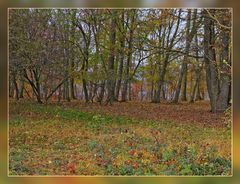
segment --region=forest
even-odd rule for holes
[[[9,9],[8,15],[9,77],[9,171],[11,175],[231,175],[231,144],[232,62],[232,9],[186,9],[182,8],[160,9],[88,9],[78,8],[74,9],[62,8],[41,9],[29,8],[27,9]]]

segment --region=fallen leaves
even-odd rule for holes
[[[76,165],[74,163],[70,163],[67,165],[67,169],[70,173],[71,174],[75,174],[76,172]]]
[[[129,113],[133,112],[131,111],[127,114],[128,118],[121,117],[115,118],[111,118],[103,113],[101,116],[87,113],[78,114],[78,111],[73,109],[70,111],[63,109],[58,111],[58,106],[53,106],[46,108],[58,113],[59,117],[51,116],[50,112],[46,115],[44,107],[33,106],[21,108],[24,104],[19,104],[18,108],[24,110],[28,108],[36,108],[34,112],[43,112],[46,119],[42,117],[42,113],[24,117],[27,119],[18,118],[24,114],[19,110],[20,114],[10,118],[9,136],[10,154],[10,173],[22,175],[26,174],[35,175],[57,175],[120,175],[118,174],[131,175],[135,174],[140,175],[151,174],[155,175],[173,173],[180,173],[187,174],[191,172],[192,165],[196,167],[200,172],[203,167],[209,167],[209,171],[203,171],[207,174],[213,172],[212,167],[216,167],[215,173],[229,174],[229,160],[231,156],[231,132],[221,127],[215,126],[211,127],[203,127],[198,123],[192,124],[177,122],[150,120],[161,116],[156,109],[156,117],[152,117],[149,109],[160,108],[155,104],[147,105],[143,105],[138,110],[137,103],[129,104],[131,108],[135,108],[133,115]],[[96,108],[103,111],[107,110],[112,115],[120,114],[123,107],[128,109],[125,104],[119,107],[119,112],[115,111],[115,107],[97,106],[94,104],[90,105],[86,105],[86,109],[91,106],[93,110]],[[88,126],[90,121],[97,123],[98,127]],[[140,121],[131,119],[132,116],[136,116],[142,120]],[[172,112],[176,110],[174,106],[168,105]],[[82,117],[77,119],[71,118],[72,114],[77,117]],[[217,163],[214,162],[214,158],[218,158]],[[63,115],[69,119],[63,119]],[[16,124],[16,118],[20,121]],[[126,109],[122,111],[126,114]],[[203,108],[203,112],[207,109]],[[195,108],[202,108],[197,106]],[[148,119],[146,122],[144,118]]]

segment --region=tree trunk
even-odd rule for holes
[[[74,83],[74,79],[73,76],[70,80],[70,85],[71,97],[72,99],[76,99],[75,92]]]
[[[9,96],[10,98],[14,97],[14,92],[13,81],[11,78],[9,81]]]
[[[100,86],[100,91],[97,101],[100,102],[101,105],[104,97],[105,85],[105,81],[103,81]]]
[[[35,70],[33,70],[35,82],[36,82],[36,96],[38,103],[42,103],[41,94],[40,81],[40,77],[39,70],[37,69]]]
[[[183,81],[182,91],[181,96],[182,94],[181,99],[183,101],[187,101],[187,72],[188,74],[187,70],[187,68],[184,74]]]
[[[22,74],[20,74],[20,87],[19,98],[23,98],[24,90],[24,79]]]
[[[85,98],[85,102],[88,103],[89,101],[88,92],[87,87],[87,83],[85,79],[84,78],[82,79],[83,87],[84,96]]]
[[[200,97],[200,90],[199,92],[200,88],[199,90],[200,75],[200,71],[201,70],[197,69],[196,74],[196,82],[195,82],[191,96],[190,102],[192,102],[192,103],[196,100],[198,99],[199,101]]]
[[[132,95],[131,97],[132,94],[131,81],[129,81],[128,86],[128,100],[131,101],[132,99]]]
[[[14,72],[13,77],[13,82],[15,89],[15,96],[16,100],[19,100],[19,90],[16,77],[16,75]]]
[[[214,114],[219,111],[224,111],[228,106],[229,89],[231,78],[230,80],[231,73],[230,68],[231,68],[229,64],[230,62],[229,46],[230,34],[227,30],[222,30],[221,41],[222,41],[223,49],[220,55],[220,78],[219,80],[218,68],[216,60],[215,45],[215,32],[214,21],[209,15],[209,11],[212,15],[216,11],[212,9],[203,11],[204,19],[204,51],[205,59],[204,57],[206,73],[206,78],[208,93],[210,98],[211,110]],[[223,25],[229,26],[230,22],[228,19],[223,20]]]
[[[222,39],[221,37],[223,48],[223,49],[221,53],[221,57],[220,70],[221,70],[220,77],[220,91],[217,102],[217,110],[219,111],[223,111],[228,108],[229,102],[229,98],[231,79],[231,72],[229,64],[230,63],[229,50],[230,36],[229,32],[224,31],[222,34]],[[227,25],[229,24],[225,21],[224,23]]]
[[[114,67],[115,51],[116,33],[116,13],[114,9],[113,12],[113,17],[111,21],[110,30],[110,37],[109,35],[110,43],[110,52],[108,62],[108,73],[107,86],[108,94],[106,103],[108,104],[108,103],[112,104],[114,100],[114,84],[115,80],[114,73]]]
[[[201,74],[200,76],[199,81],[197,85],[196,100],[195,98],[196,101],[203,100],[204,100],[204,91],[202,91],[202,94],[200,88]]]
[[[208,92],[210,98],[211,110],[214,113],[218,112],[217,111],[217,102],[219,90],[219,86],[218,75],[216,64],[216,57],[214,47],[214,41],[215,37],[214,32],[214,22],[208,16],[208,14],[205,9],[204,12],[205,17],[204,22],[204,53],[205,59],[204,57],[205,64],[206,76],[206,80]]]
[[[125,42],[124,21],[124,11],[122,14],[122,34],[120,38],[120,48],[121,46],[119,53],[120,57],[119,61],[118,74],[118,79],[116,85],[116,90],[115,97],[117,101],[119,97],[119,92],[121,87],[122,77],[123,70],[124,54]]]
[[[133,27],[135,20],[135,11],[133,15],[131,15],[131,24],[129,33],[128,48],[128,52],[127,61],[125,67],[125,76],[123,85],[122,94],[122,99],[121,99],[124,103],[127,99],[127,91],[129,80],[129,76],[130,64],[132,61],[132,48],[133,36],[134,32]]]
[[[200,86],[199,88],[200,84],[201,74],[202,67],[200,65],[199,60],[200,59],[196,58],[197,65],[196,69],[194,68],[196,76],[195,83],[191,96],[190,102],[192,103],[196,100],[200,100],[201,96],[200,98]],[[196,33],[195,38],[195,50],[196,48],[195,52],[197,58],[199,56],[198,47],[198,38]]]

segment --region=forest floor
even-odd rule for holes
[[[116,103],[111,106],[106,106],[95,103],[86,104],[78,101],[66,102],[60,104],[56,103],[47,104],[38,104],[35,102],[23,100],[18,102],[10,99],[9,110],[9,174],[12,175],[231,175],[231,129],[224,124],[224,113],[213,114],[209,111],[210,107],[208,102],[172,104],[165,103],[161,104],[155,104],[144,102],[138,102]]]

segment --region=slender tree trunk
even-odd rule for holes
[[[162,58],[161,55],[161,46],[163,46],[164,48],[163,42],[165,38],[165,30],[167,29],[164,29],[163,38],[161,37],[162,29],[162,25],[161,25],[158,30],[158,39],[159,53],[160,51],[158,58],[159,56],[158,62],[157,60],[158,64],[157,62],[158,75],[157,90],[154,96],[154,98],[153,102],[155,103],[159,103],[160,101],[160,96],[162,84],[160,83],[162,82],[161,79],[161,72],[162,74],[161,67]],[[161,18],[160,20],[162,20]]]
[[[201,97],[199,96],[200,94],[199,88],[200,76],[200,71],[201,70],[197,69],[196,74],[196,79],[193,89],[191,96],[190,102],[192,103],[196,100],[198,100],[196,99]],[[197,92],[197,98],[196,96],[196,91]]]
[[[58,92],[58,104],[61,100],[62,96],[62,91],[61,87],[59,87]]]
[[[72,24],[71,25],[71,30],[70,39],[75,40],[76,40],[75,33],[75,29],[76,13],[77,10],[72,9],[71,12],[72,12],[71,17]],[[74,82],[75,84],[74,78],[75,77],[70,77],[70,95],[72,99],[76,99],[75,93]],[[75,67],[75,65],[74,60],[75,58],[74,49],[72,53],[72,49],[68,51],[71,52],[70,58],[70,62],[71,72],[73,72]],[[69,47],[70,49],[70,44]]]
[[[74,79],[73,76],[70,80],[70,85],[71,97],[72,99],[76,99],[75,92],[74,83]]]
[[[157,89],[155,95],[154,93],[154,97],[153,102],[155,103],[159,103],[160,101],[161,86],[161,78],[160,80],[161,76],[161,72],[162,74],[160,62],[162,61],[159,61],[158,66],[158,72],[157,70],[159,77],[158,75]]]
[[[9,96],[11,99],[14,95],[14,90],[13,83],[13,79],[10,79],[9,82]]]
[[[100,90],[98,98],[98,100],[96,101],[100,102],[101,105],[104,98],[105,85],[105,81],[103,81],[100,86]]]
[[[181,99],[183,101],[187,101],[187,73],[188,75],[187,68],[185,74],[184,72],[183,82],[182,91],[181,96],[182,94]]]
[[[141,85],[140,92],[140,101],[143,101],[143,96],[144,98],[143,93],[143,88],[144,82],[144,78],[142,77]]]
[[[40,80],[40,76],[39,71],[38,69],[34,70],[33,70],[35,82],[36,82],[36,96],[38,103],[42,103],[41,94]]]
[[[157,87],[157,89],[154,94],[155,94],[154,96],[155,98],[151,101],[159,104],[161,95],[162,88],[164,81],[167,68],[169,60],[170,54],[170,52],[165,53],[165,51],[163,55],[164,57],[163,66],[161,72],[159,69],[159,77]],[[176,37],[179,28],[180,22],[180,18],[182,11],[180,8],[178,15],[178,18],[172,39],[169,39],[171,32],[171,30],[173,26],[174,25],[170,23],[169,28],[170,29],[167,35],[166,35],[165,34],[166,30],[166,28],[164,28],[162,42],[162,47],[166,47],[165,46],[165,35],[167,40],[166,41],[166,45],[169,50],[174,46],[174,41]],[[173,21],[172,23],[174,23]],[[159,39],[161,39],[160,37]]]
[[[128,100],[131,101],[132,99],[132,94],[131,81],[129,81],[128,86]]]
[[[13,77],[13,82],[15,89],[15,96],[16,100],[19,100],[19,90],[16,77],[16,75],[14,72]]]
[[[83,77],[82,81],[83,85],[83,90],[86,104],[88,101],[89,103],[89,99],[87,87],[87,83],[85,79]]]
[[[151,102],[153,102],[154,98],[153,100],[154,94],[154,83],[152,79],[151,84],[150,98]]]
[[[190,47],[193,37],[195,34],[197,30],[196,20],[197,10],[194,11],[194,14],[193,19],[194,17],[192,28],[190,31],[191,15],[192,13],[190,9],[188,11],[186,27],[186,42],[185,53],[181,67],[181,68],[178,81],[176,90],[175,95],[173,102],[178,104],[181,88],[184,75],[188,75],[187,74],[188,56],[190,48]],[[187,82],[184,84],[187,85]],[[185,100],[185,95],[184,98]]]
[[[20,87],[19,98],[23,98],[24,90],[24,79],[22,74],[20,74]]]
[[[85,77],[86,74],[87,76],[88,66],[88,54],[89,56],[88,50],[87,48],[89,47],[87,43],[86,46],[84,53],[84,56],[85,58],[83,62],[82,71],[83,71],[82,78],[83,92],[84,92],[85,102],[88,103],[89,101],[89,96],[87,86],[87,81]]]

